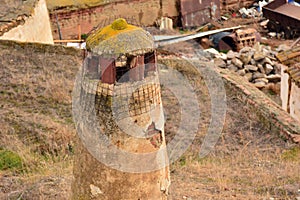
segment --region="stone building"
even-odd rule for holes
[[[77,39],[79,30],[81,33],[86,34],[99,25],[102,27],[111,23],[115,18],[124,18],[132,24],[142,26],[152,26],[162,17],[177,17],[179,14],[177,9],[179,0],[134,0],[130,1],[116,0],[98,1],[98,3],[91,3],[91,1],[77,1],[67,5],[60,1],[48,0],[49,3],[51,23],[53,32],[53,36],[55,39],[59,39],[58,25],[59,23],[61,34],[63,39]]]
[[[3,0],[6,2],[2,2],[0,8],[0,39],[7,40],[14,40],[24,42],[31,42],[46,43],[53,44],[53,40],[49,16],[45,0]]]
[[[300,122],[300,66],[299,61],[300,63],[300,57],[299,55],[300,51],[300,47],[297,47],[292,49],[285,52],[283,52],[277,55],[277,57],[284,65],[282,65],[281,72],[281,92],[282,108],[288,112],[296,119]]]
[[[77,100],[73,102],[73,111],[79,137],[75,159],[74,170],[74,181],[72,185],[73,199],[156,199],[166,199],[170,182],[164,130],[164,118],[161,100],[160,86],[157,71],[157,61],[152,36],[141,28],[127,24],[123,18],[116,20],[110,25],[96,31],[87,38],[87,51],[82,72],[75,90],[75,96]]]

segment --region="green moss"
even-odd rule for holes
[[[297,146],[292,148],[288,150],[286,150],[286,151],[282,153],[282,159],[292,161],[296,161],[300,160],[300,147]]]
[[[127,23],[125,19],[121,18],[120,18],[116,20],[111,24],[111,28],[115,30],[121,30],[126,29],[128,24]]]
[[[127,32],[129,34],[133,33],[131,32],[133,31],[137,31],[137,30],[143,33],[144,31],[142,28],[127,24],[126,20],[122,18],[118,18],[120,19],[116,19],[112,24],[105,27],[101,29],[99,29],[89,36],[86,40],[87,49],[89,50],[93,49],[99,45],[102,42],[113,38],[119,34]],[[123,45],[118,45],[121,46],[125,46]],[[116,41],[111,41],[114,42]],[[117,45],[119,44],[114,44]]]
[[[15,169],[16,169],[20,170],[22,167],[23,166],[21,157],[16,153],[8,150],[0,150],[0,170]]]

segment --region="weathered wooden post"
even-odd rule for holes
[[[168,189],[170,181],[164,131],[164,120],[161,99],[160,87],[157,70],[156,56],[152,36],[141,28],[130,25],[123,19],[118,19],[110,25],[96,31],[87,38],[87,55],[81,75],[77,84],[77,94],[78,100],[73,101],[73,112],[79,138],[76,148],[74,167],[74,180],[72,184],[72,199],[131,200],[167,199]]]

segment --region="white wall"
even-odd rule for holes
[[[0,39],[15,40],[23,42],[33,42],[46,43],[53,44],[53,40],[51,28],[50,23],[49,16],[45,0],[39,0],[36,5],[32,14],[26,21],[23,25],[20,25],[10,30],[0,37]]]
[[[288,96],[289,90],[288,92],[289,85],[288,83],[289,77],[290,76],[286,73],[284,73],[284,69],[285,71],[288,67],[284,65],[281,65],[281,86],[280,95],[282,102],[282,108],[286,111],[287,111],[288,101]]]
[[[291,116],[298,120],[300,123],[300,89],[293,81],[292,84],[290,100],[290,112]]]

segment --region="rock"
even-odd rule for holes
[[[267,78],[269,82],[275,82],[275,83],[280,81],[281,79],[281,75],[277,74],[272,74],[267,76],[266,75],[266,80]]]
[[[269,21],[270,20],[265,20],[261,22],[260,25],[260,26],[264,27],[267,26],[267,25]]]
[[[239,57],[240,59],[243,63],[244,64],[246,65],[250,63],[252,57],[253,56],[249,54],[251,53],[243,53],[245,54],[241,54]]]
[[[219,59],[220,58],[224,60],[227,60],[227,55],[223,53],[220,53]]]
[[[264,78],[257,78],[259,79],[255,79],[254,82],[255,83],[259,82],[263,82],[267,84],[269,82],[268,79]]]
[[[227,53],[227,57],[228,59],[232,59],[236,57],[238,57],[238,53],[235,52],[231,50],[230,49]]]
[[[250,82],[251,82],[253,78],[252,79],[253,75],[253,74],[249,72],[247,73],[246,73],[244,77]]]
[[[285,51],[290,49],[290,47],[285,44],[282,44],[278,46],[275,50],[278,52]]]
[[[244,67],[247,71],[251,71],[254,72],[258,70],[258,67],[251,65],[245,65]]]
[[[255,52],[253,58],[255,61],[259,61],[265,58],[265,55],[261,52]]]
[[[250,62],[251,65],[256,65],[256,61],[253,59],[251,59]]]
[[[254,72],[253,75],[253,79],[264,78],[266,77],[266,75],[259,72]]]
[[[247,53],[251,52],[251,53],[255,51],[254,49],[248,46],[244,47],[240,50],[240,53]]]
[[[268,83],[265,88],[266,89],[273,91],[275,94],[280,94],[280,83],[275,83],[277,84],[273,83]]]
[[[236,72],[241,76],[244,76],[246,74],[246,70],[245,69],[241,69]]]
[[[262,49],[267,51],[271,51],[271,46],[263,46],[263,48]]]
[[[262,50],[262,48],[259,42],[255,43],[255,45],[253,47],[256,53],[257,52],[261,52]]]
[[[266,73],[264,68],[262,64],[257,64],[257,66],[260,72],[264,74]]]
[[[256,85],[254,86],[260,89],[265,87],[266,85],[266,83],[264,82],[257,82],[253,84]]]
[[[274,64],[269,57],[265,57],[263,63],[263,64],[267,64],[274,65]]]
[[[214,62],[215,66],[222,68],[226,68],[227,65],[226,65],[225,61],[221,58],[214,58]]]
[[[274,68],[275,74],[281,74],[281,72],[282,64],[275,62],[274,63]]]
[[[215,57],[219,57],[220,55],[220,54],[217,50],[213,48],[209,48],[209,49],[202,50],[211,54]]]
[[[243,67],[243,63],[240,59],[236,58],[233,58],[232,60],[232,64],[233,64],[239,68],[240,69],[244,68]]]
[[[276,37],[277,33],[275,32],[270,32],[267,34],[271,37]]]
[[[235,72],[239,70],[238,69],[234,64],[233,66],[232,64],[228,66],[228,69]]]
[[[268,56],[267,57],[272,61],[277,61],[276,54],[277,56],[277,52],[271,51],[270,51]]]
[[[203,38],[200,40],[200,44],[203,49],[206,49],[210,48],[211,44],[210,40],[207,38]]]
[[[265,65],[265,70],[266,74],[270,74],[273,70],[274,69],[272,65],[268,64]]]
[[[232,61],[230,60],[228,60],[226,61],[227,65],[231,65],[232,63]]]

